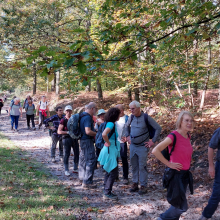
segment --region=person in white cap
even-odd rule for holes
[[[66,114],[64,118],[62,119],[61,120],[58,129],[58,134],[61,134],[62,136],[62,141],[64,148],[64,160],[65,174],[66,176],[70,176],[69,169],[69,158],[71,150],[71,148],[73,148],[74,154],[74,171],[72,172],[78,173],[79,152],[79,147],[78,140],[74,139],[71,138],[67,127],[68,120],[70,119],[72,112],[72,106],[68,105],[65,108],[65,112]]]
[[[98,129],[100,125],[100,124],[104,123],[104,118],[106,113],[104,109],[99,109],[97,115],[98,118],[95,124],[95,130],[98,131]]]

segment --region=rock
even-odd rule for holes
[[[144,210],[140,208],[136,208],[138,209],[134,209],[136,210],[134,211],[137,216],[143,215],[144,214]]]

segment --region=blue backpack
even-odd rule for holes
[[[102,123],[99,127],[99,128],[95,138],[95,144],[97,148],[102,149],[104,145],[105,142],[102,136],[102,134],[106,127],[107,122]],[[109,133],[108,136],[109,140],[111,137],[115,132],[115,124],[113,128]],[[116,134],[115,136],[115,145],[116,143]]]

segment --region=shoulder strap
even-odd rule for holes
[[[41,102],[40,100],[40,104],[41,106]]]
[[[147,126],[148,128],[148,114],[146,113],[144,113],[144,119]]]
[[[127,123],[129,116],[127,115],[125,115],[125,123]]]
[[[171,155],[174,150],[176,143],[176,135],[174,133],[170,133],[172,136],[173,134],[174,139],[172,148],[170,152],[170,157]]]

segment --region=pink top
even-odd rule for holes
[[[190,137],[188,138],[183,137],[183,136],[176,131],[171,132],[174,133],[176,136],[176,144],[171,156],[170,157],[170,162],[183,164],[183,166],[182,170],[188,170],[190,167],[191,159],[193,151],[193,149],[190,142]],[[170,133],[167,137],[168,137],[172,140],[172,144],[168,146],[169,150],[169,152],[171,151],[174,138]]]

